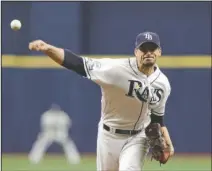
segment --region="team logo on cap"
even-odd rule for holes
[[[149,33],[145,33],[144,36],[145,34],[145,39],[150,40],[152,40],[152,35]]]

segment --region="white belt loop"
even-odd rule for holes
[[[112,127],[110,127],[110,133],[115,134],[116,133],[116,129]]]

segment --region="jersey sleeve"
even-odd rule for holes
[[[171,88],[169,87],[165,89],[162,95],[162,97],[159,103],[154,106],[155,105],[151,106],[151,114],[153,114],[159,116],[163,116],[165,113],[166,104],[169,96],[170,96],[171,90]]]
[[[108,58],[97,59],[91,58],[83,57],[84,66],[86,73],[86,77],[91,80],[100,85],[103,84],[113,84],[114,77],[113,70],[114,63],[112,59]]]

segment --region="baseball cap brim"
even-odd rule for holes
[[[138,44],[136,48],[138,48],[142,45],[146,43],[152,43],[156,45],[158,46],[156,47],[162,48],[159,46],[161,45],[153,41],[143,41],[145,42],[140,42],[142,43]]]

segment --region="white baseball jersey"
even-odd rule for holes
[[[137,67],[136,58],[111,59],[107,58],[101,59],[94,59],[83,57],[84,65],[86,72],[88,80],[89,79],[100,85],[102,93],[102,110],[101,121],[109,126],[116,128],[123,129],[134,130],[140,129],[147,126],[150,122],[150,114],[153,113],[160,116],[164,115],[166,102],[171,90],[169,82],[167,77],[162,73],[157,65],[155,67],[155,72],[148,76],[139,71]]]
[[[41,117],[41,126],[42,130],[47,131],[52,131],[57,132],[55,131],[67,132],[69,129],[71,125],[71,120],[68,115],[68,114],[62,111],[58,110],[51,109],[43,113],[43,115]]]

